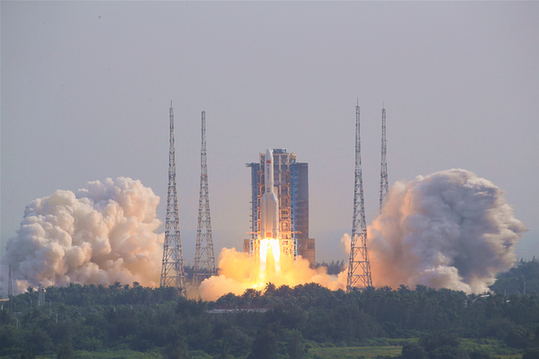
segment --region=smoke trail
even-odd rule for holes
[[[81,189],[76,194],[70,191],[58,190],[51,196],[37,199],[27,206],[17,236],[9,239],[3,264],[11,263],[13,267],[13,276],[19,292],[24,290],[28,285],[66,285],[72,282],[84,284],[100,284],[107,285],[119,281],[124,284],[136,281],[145,286],[156,286],[159,280],[163,236],[154,233],[161,223],[156,216],[156,208],[160,200],[150,188],[144,187],[140,181],[122,177],[115,180],[108,178],[102,183],[98,181],[88,183],[88,189]],[[7,271],[3,267],[2,292],[7,292]]]
[[[473,173],[459,168],[436,173],[425,177],[420,176],[408,183],[397,182],[391,189],[383,212],[368,229],[368,241],[374,286],[388,285],[394,287],[403,284],[410,286],[421,284],[437,288],[446,288],[478,293],[488,291],[488,286],[494,283],[496,273],[510,269],[515,260],[514,247],[523,232],[527,230],[522,222],[514,218],[512,208],[506,203],[501,190],[489,181],[478,177]]]

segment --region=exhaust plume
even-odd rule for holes
[[[75,193],[63,190],[58,190],[50,196],[35,200],[27,206],[17,236],[9,239],[3,261],[2,294],[7,293],[7,264],[12,263],[15,292],[22,292],[29,286],[66,285],[70,283],[110,285],[116,281],[126,284],[136,281],[145,286],[156,286],[159,282],[163,237],[153,232],[162,224],[155,214],[159,199],[149,187],[144,187],[140,181],[121,177],[114,180],[108,178],[103,183],[98,181],[88,183],[88,189],[82,189]]]
[[[270,282],[278,287],[282,285],[294,286],[312,282],[317,283],[332,290],[344,289],[346,284],[346,271],[341,272],[339,275],[327,275],[327,267],[319,267],[315,269],[310,268],[308,260],[298,256],[293,262],[291,268],[281,268],[281,270],[273,273],[267,273],[264,280],[260,281],[258,277],[252,275],[258,271],[257,266],[248,253],[242,252],[237,252],[234,247],[231,249],[223,248],[219,256],[219,275],[210,277],[202,282],[199,289],[198,295],[204,300],[213,301],[224,295],[231,293],[236,295],[240,295],[244,293],[246,289],[253,288],[257,290],[264,290],[265,285]]]
[[[488,180],[478,177],[473,173],[459,168],[436,173],[425,177],[419,176],[409,183],[397,182],[390,191],[381,215],[368,228],[368,244],[374,285],[396,287],[401,284],[412,286],[419,284],[437,288],[446,288],[473,293],[488,292],[488,286],[494,284],[496,273],[509,270],[516,258],[514,248],[522,234],[527,230],[523,223],[515,218],[511,207],[507,204],[502,191]]]

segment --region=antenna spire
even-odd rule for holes
[[[386,111],[384,107],[382,110],[382,125],[381,148],[381,166],[380,193],[380,197],[379,210],[381,214],[383,205],[388,192],[388,181],[387,164],[386,155],[387,151],[386,144]]]
[[[363,188],[361,160],[360,127],[360,108],[358,103],[356,107],[356,127],[355,150],[354,206],[350,255],[347,282],[347,291],[349,292],[357,288],[363,289],[372,286],[372,281],[366,243],[367,232],[365,214]]]
[[[9,264],[9,279],[8,290],[9,306],[9,310],[11,315],[14,315],[14,310],[15,310],[14,306],[13,291],[12,272],[12,264]]]
[[[176,178],[175,151],[174,136],[174,114],[171,100],[170,115],[170,135],[168,185],[167,207],[165,229],[165,237],[163,251],[162,269],[160,283],[160,287],[172,286],[176,288],[182,296],[185,294],[185,277],[179,220]]]
[[[213,246],[210,211],[207,166],[206,135],[206,113],[202,110],[201,117],[201,165],[200,188],[200,192],[198,216],[198,224],[194,266],[193,283],[198,285],[205,279],[217,274]]]

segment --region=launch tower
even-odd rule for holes
[[[175,151],[174,136],[174,114],[171,102],[170,113],[170,135],[169,160],[167,205],[165,229],[165,237],[163,251],[162,268],[160,282],[160,287],[171,286],[176,287],[182,296],[185,291],[185,277],[182,248],[180,233],[177,192],[176,179]]]
[[[9,306],[9,310],[11,315],[14,315],[14,309],[13,291],[12,272],[12,264],[9,264],[9,277],[8,290]]]
[[[388,192],[388,177],[387,168],[386,151],[387,153],[386,144],[386,111],[384,107],[382,110],[382,124],[381,147],[381,168],[380,191],[380,198],[379,209],[380,213],[381,213],[385,198]]]
[[[291,240],[293,258],[299,255],[308,260],[311,266],[315,266],[315,240],[309,237],[309,205],[308,182],[308,164],[297,162],[295,153],[290,153],[285,149],[280,148],[271,150],[272,158],[275,193],[278,199],[279,235],[284,240]],[[248,163],[247,167],[251,167],[251,238],[244,241],[244,251],[252,254],[255,249],[254,242],[260,236],[261,226],[261,200],[265,190],[265,175],[264,166],[268,160],[267,153],[260,153],[259,163]]]
[[[354,205],[350,252],[347,281],[347,292],[351,291],[355,288],[364,288],[372,286],[372,282],[366,242],[367,234],[365,214],[363,188],[361,158],[360,131],[360,108],[358,103],[356,106],[356,126],[355,149],[355,169],[354,192]]]
[[[205,111],[202,111],[201,118],[201,166],[200,189],[197,236],[195,254],[193,281],[194,285],[199,285],[203,280],[217,274],[216,271],[213,244],[210,211],[207,166],[206,135],[206,116]]]

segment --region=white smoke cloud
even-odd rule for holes
[[[414,287],[417,283],[437,288],[446,288],[478,293],[488,291],[488,286],[494,283],[496,273],[510,269],[516,258],[514,248],[522,234],[527,230],[522,222],[514,218],[513,210],[505,201],[502,191],[488,180],[479,178],[473,173],[460,169],[452,169],[424,177],[420,176],[408,183],[398,182],[392,187],[382,213],[368,228],[368,241],[374,286],[388,285],[394,287],[403,284]]]
[[[153,232],[162,224],[155,214],[159,199],[150,188],[144,187],[140,181],[121,177],[114,180],[108,178],[103,183],[98,181],[88,183],[87,189],[82,189],[75,193],[63,190],[58,190],[50,196],[35,200],[26,207],[22,221],[16,237],[8,239],[5,257],[2,260],[2,295],[7,294],[7,264],[12,263],[15,291],[21,292],[29,286],[67,285],[72,282],[84,284],[99,284],[108,285],[117,281],[125,284],[137,281],[144,286],[156,286],[159,282],[162,248],[164,237]]]
[[[351,235],[347,233],[345,233],[341,238],[341,240],[340,241],[342,246],[344,246],[344,250],[345,250],[347,254],[350,254],[351,248]]]
[[[437,288],[447,288],[469,292],[484,292],[495,280],[496,273],[510,269],[515,260],[514,247],[526,227],[514,217],[512,208],[506,203],[501,190],[490,182],[464,170],[452,169],[424,177],[420,176],[408,183],[398,182],[392,187],[381,215],[368,227],[368,244],[374,285],[396,287],[402,283],[411,287],[421,284]],[[74,192],[58,190],[52,196],[37,199],[27,206],[17,236],[8,241],[0,285],[1,295],[7,295],[7,264],[12,263],[16,293],[31,285],[66,285],[71,282],[108,285],[117,281],[126,284],[136,281],[146,286],[156,286],[159,282],[164,235],[153,233],[161,224],[155,213],[160,199],[139,181],[126,178],[89,182],[87,188]],[[345,271],[337,279],[317,271],[302,270],[298,267],[289,273],[295,274],[286,284],[292,285],[314,281],[334,290],[345,285]],[[246,287],[242,280],[235,278],[235,274],[242,273],[236,261],[229,266],[219,263],[222,271],[230,267],[230,273],[221,272],[222,284],[214,281],[201,288],[223,289],[214,293],[217,297],[235,287],[239,294]],[[340,239],[349,250],[350,242],[349,234]],[[307,273],[300,278],[296,273]],[[231,280],[242,285],[231,285]]]

